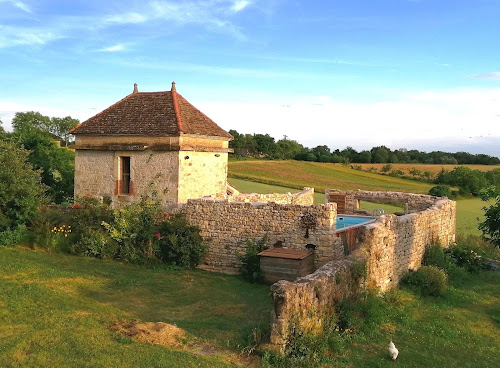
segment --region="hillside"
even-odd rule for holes
[[[323,192],[329,188],[345,190],[355,189],[389,191],[400,191],[426,194],[433,185],[426,183],[356,170],[344,166],[325,163],[308,162],[291,160],[279,161],[247,160],[243,161],[229,161],[229,177],[233,178],[249,180],[261,183],[299,189],[303,187],[314,187],[316,192]]]
[[[450,171],[459,166],[464,166],[474,170],[478,170],[484,172],[500,168],[500,166],[496,165],[457,165],[435,164],[422,164],[402,163],[400,164],[389,164],[392,166],[392,170],[400,170],[407,174],[409,173],[409,170],[416,169],[422,172],[429,171],[434,174],[438,173],[443,169],[447,171]],[[382,167],[386,166],[387,164],[366,163],[368,164],[353,164],[361,166],[363,170],[367,170],[373,167],[379,172],[381,171]]]

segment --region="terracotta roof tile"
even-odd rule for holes
[[[230,139],[234,138],[191,104],[183,97],[177,93],[174,86],[172,91],[154,92],[135,92],[127,96],[98,114],[90,118],[69,132],[75,134],[119,134],[173,136],[177,136],[181,133],[221,137]]]

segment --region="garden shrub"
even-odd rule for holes
[[[440,185],[435,186],[429,190],[428,194],[434,196],[438,197],[442,197],[453,198],[453,194],[449,185],[442,184]]]
[[[257,254],[266,249],[267,237],[265,236],[260,239],[247,239],[246,246],[246,251],[245,255],[238,257],[241,263],[239,269],[240,275],[247,281],[253,283],[262,282],[262,277],[260,271],[260,256]]]
[[[13,229],[9,229],[2,232],[0,232],[0,245],[13,245],[22,244],[30,242],[32,235],[25,225],[19,225]]]
[[[70,216],[63,212],[57,208],[45,208],[40,210],[33,220],[31,227],[33,234],[33,242],[35,246],[46,249],[50,251],[68,251],[71,245],[76,240],[72,229]]]
[[[435,266],[441,269],[446,270],[450,267],[450,260],[444,251],[443,247],[439,244],[435,244],[430,246],[426,247],[422,261],[422,265],[429,266]]]
[[[74,234],[75,243],[79,242],[82,238],[86,237],[88,232],[92,233],[102,229],[102,222],[111,222],[113,218],[113,213],[108,204],[103,203],[97,198],[89,194],[85,196],[76,198],[75,203],[71,212],[71,219],[72,231]]]
[[[465,269],[470,273],[477,273],[484,269],[484,263],[482,257],[477,253],[475,249],[467,245],[456,245],[458,246],[453,246],[446,249],[445,252],[454,264]]]
[[[152,196],[143,196],[140,201],[123,207],[113,212],[113,220],[109,222],[103,220],[102,224],[108,231],[112,239],[116,242],[118,250],[116,254],[116,258],[135,263],[148,263],[153,262],[157,257],[159,252],[155,242],[153,241],[156,224],[161,214],[160,203],[155,192]]]
[[[446,290],[447,286],[447,276],[444,271],[435,266],[423,266],[415,271],[410,271],[404,275],[401,280],[401,284],[425,296],[442,296]]]
[[[71,247],[71,252],[75,254],[80,254],[92,257],[107,259],[112,259],[117,257],[118,251],[118,244],[112,240],[108,232],[107,233],[103,227],[102,230],[98,230],[90,228],[81,236],[80,240]]]
[[[170,219],[159,224],[158,231],[155,235],[157,243],[159,247],[159,255],[162,261],[171,264],[184,268],[195,268],[203,259],[208,249],[207,245],[205,245],[202,238],[198,227],[189,225],[183,216],[179,215],[175,215]]]

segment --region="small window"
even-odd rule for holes
[[[120,157],[120,180],[121,184],[120,191],[121,194],[130,194],[130,183],[131,179],[130,174],[131,171],[130,166],[130,157]]]

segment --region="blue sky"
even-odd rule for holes
[[[393,148],[460,150],[500,155],[500,49],[498,45],[500,0],[400,0],[286,1],[282,0],[134,1],[62,1],[0,0],[0,119],[8,130],[14,112],[33,110],[52,116],[71,116],[85,120],[131,92],[134,83],[138,83],[140,91],[168,90],[174,80],[180,93],[224,128],[247,133],[269,133],[278,139],[285,135],[309,146],[326,144],[333,148],[353,147],[361,149],[383,144]]]

